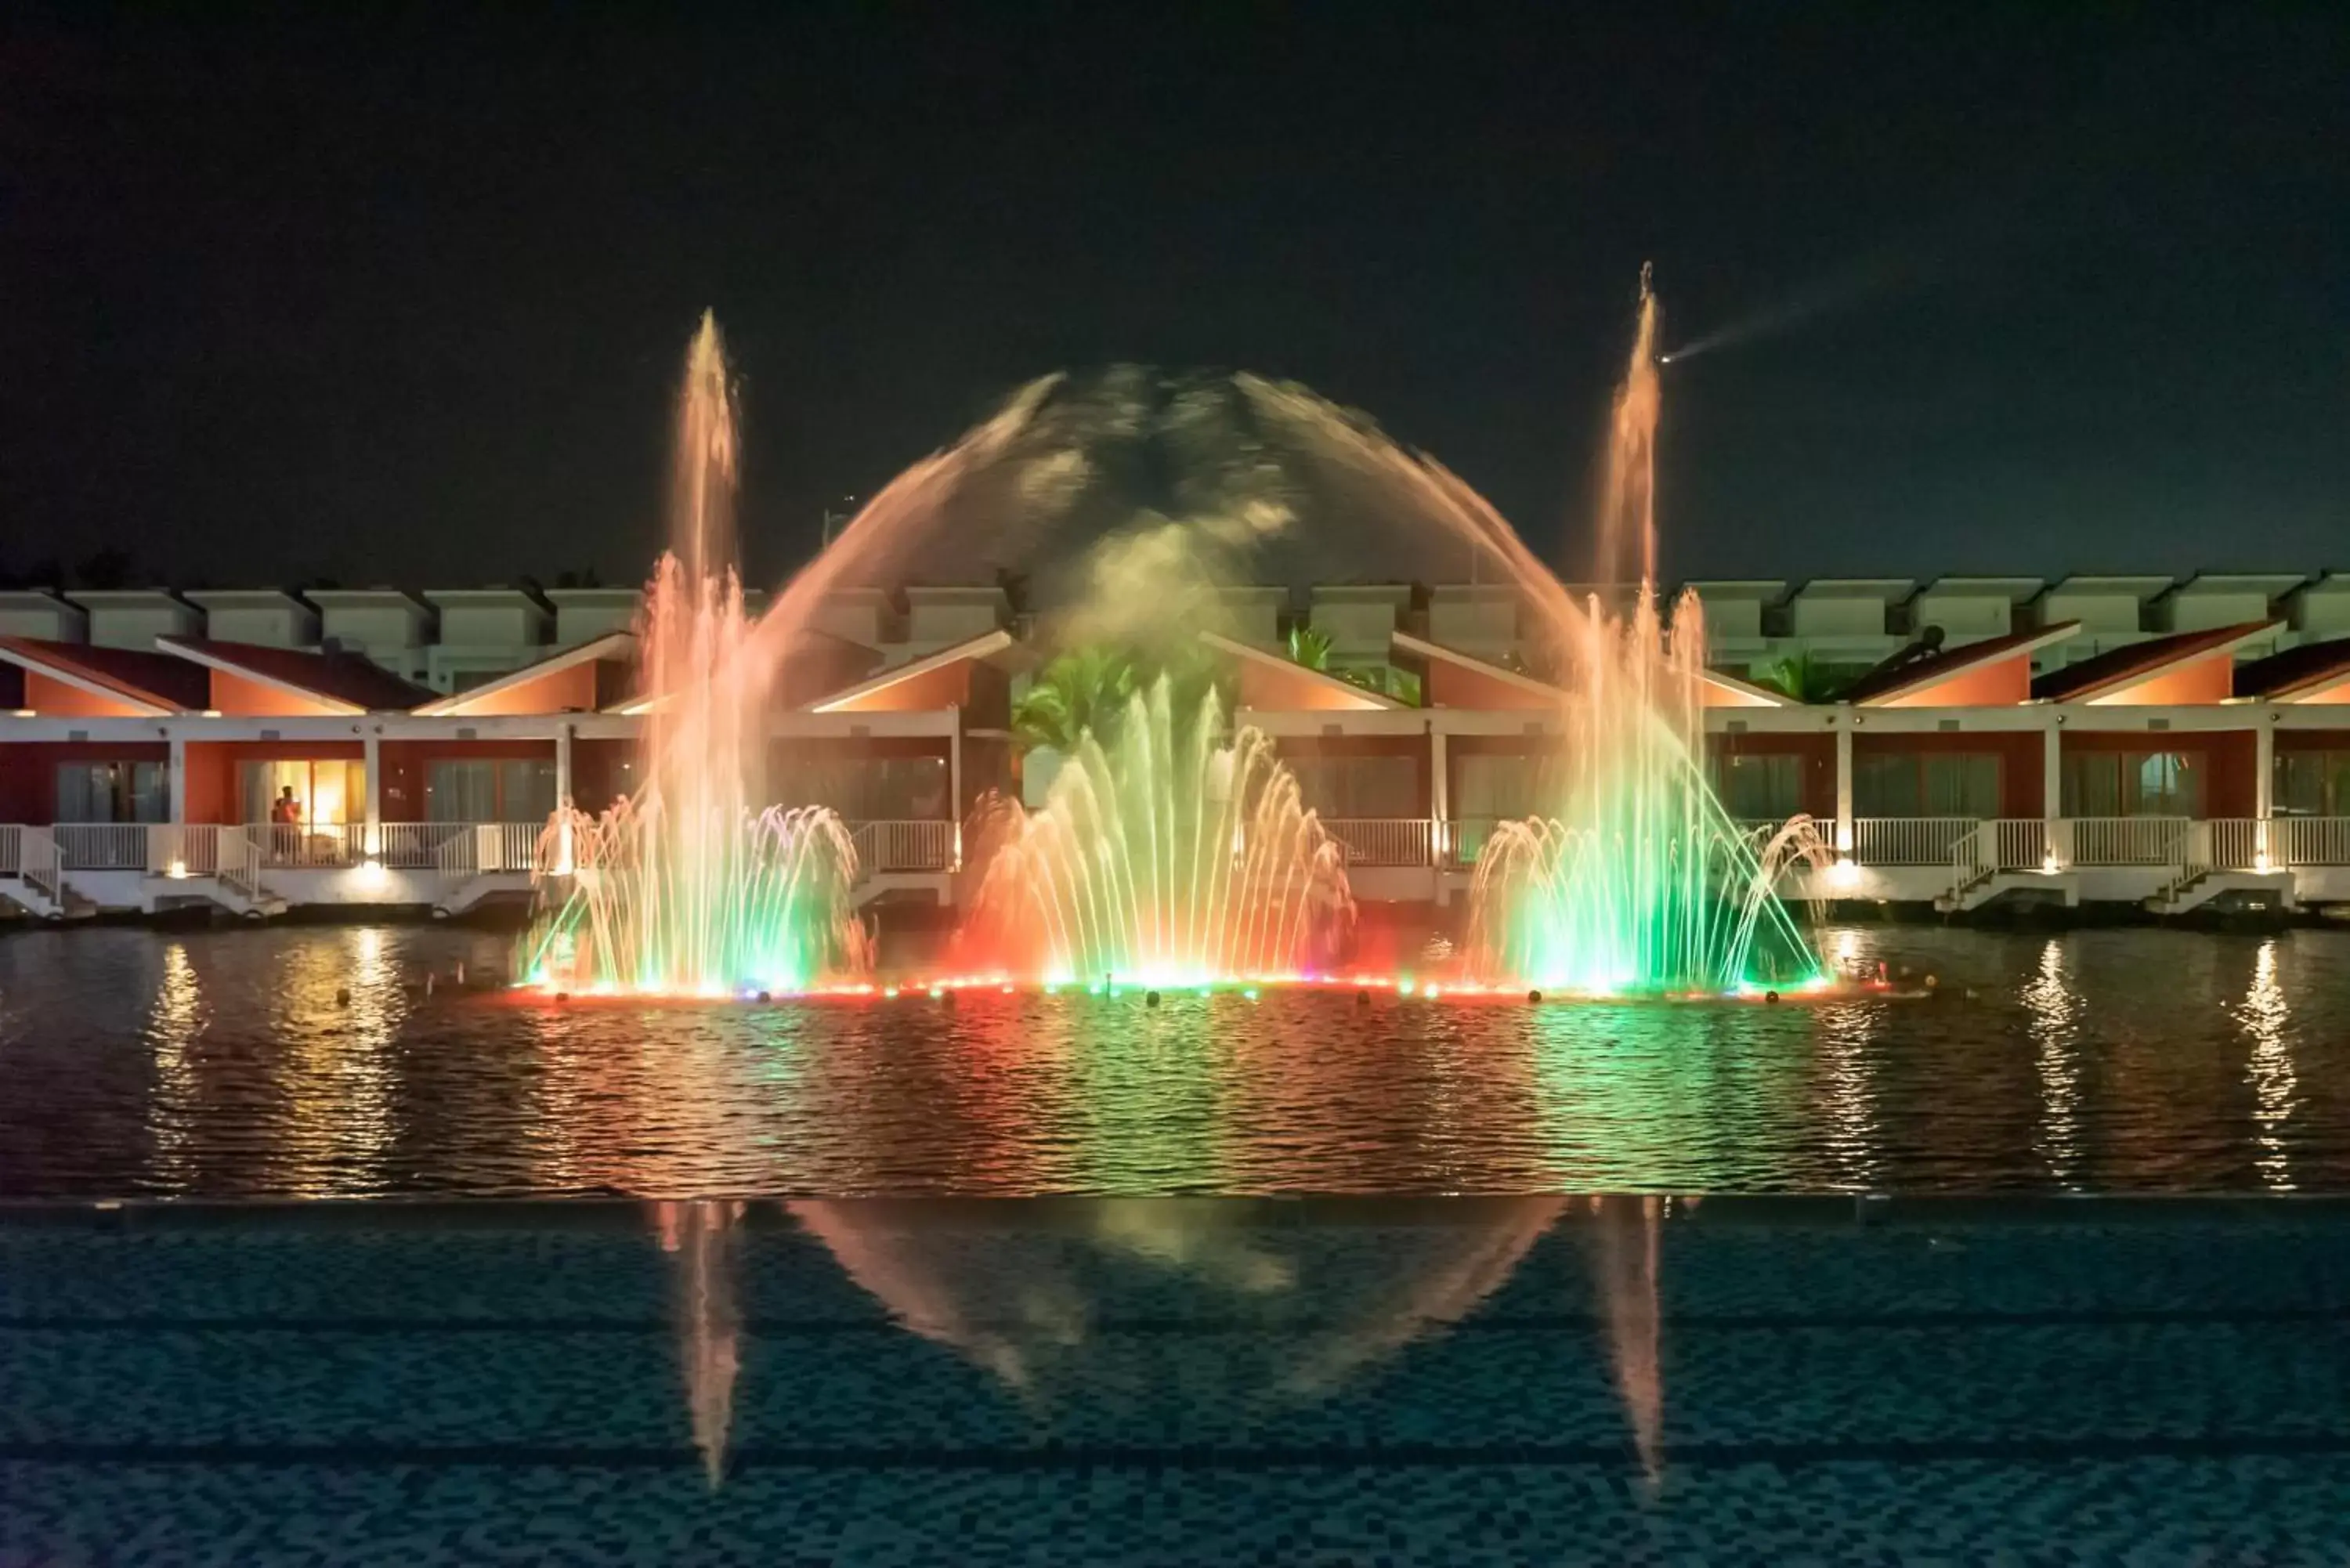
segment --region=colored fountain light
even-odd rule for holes
[[[563,805],[544,838],[540,858],[561,873],[542,883],[543,913],[526,940],[521,972],[548,990],[709,997],[795,992],[860,974],[870,965],[868,932],[850,909],[857,857],[844,825],[828,808],[773,806],[763,801],[767,704],[775,660],[758,646],[736,573],[733,504],[738,444],[732,385],[715,321],[706,315],[691,346],[680,403],[672,495],[672,543],[650,583],[640,636],[646,710],[641,747],[644,784],[634,797],[594,816]]]
[[[1311,974],[1340,958],[1351,943],[1356,916],[1341,851],[1302,802],[1296,781],[1262,732],[1246,727],[1228,735],[1221,701],[1211,691],[1186,711],[1165,674],[1131,696],[1108,743],[1089,730],[1054,782],[1043,808],[1034,814],[1003,800],[983,812],[978,837],[984,871],[963,938],[968,953],[981,965],[1060,984],[1109,977],[1145,987],[1193,987],[1233,979]]]

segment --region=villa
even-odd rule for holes
[[[2000,903],[2113,904],[2175,915],[2207,906],[2350,907],[2350,575],[2244,575],[1705,582],[1707,765],[1730,815],[1760,825],[1808,815],[1826,846],[1787,891],[1966,912]],[[303,905],[400,905],[450,914],[525,895],[556,802],[598,809],[629,792],[649,707],[636,682],[636,590],[478,587],[413,594],[390,589],[0,592],[0,903],[40,918],[204,906],[257,918]],[[1523,661],[1517,597],[1492,584],[1232,589],[1224,630],[1202,638],[1229,677],[1241,720],[1270,734],[1348,859],[1358,898],[1440,907],[1460,898],[1492,825],[1537,809],[1536,761],[1554,747],[1564,699]],[[962,815],[986,792],[1035,789],[1010,716],[1039,659],[1023,618],[999,587],[848,590],[827,601],[785,654],[773,713],[768,790],[779,803],[830,805],[853,826],[867,900],[954,901]],[[1328,638],[1326,668],[1292,659],[1284,633],[1305,623]]]

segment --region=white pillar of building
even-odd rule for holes
[[[957,704],[950,706],[950,787],[948,807],[952,827],[952,847],[951,869],[959,873],[962,867],[962,709]]]
[[[363,735],[364,818],[364,850],[369,855],[380,854],[381,847],[381,780],[380,750],[381,727],[379,723],[367,729]]]
[[[1835,722],[1835,847],[1841,855],[1849,856],[1855,848],[1854,782],[1854,743],[1853,717],[1849,707],[1841,710]]]
[[[176,826],[186,823],[187,763],[187,743],[183,736],[176,733],[168,733],[168,770],[169,821]]]
[[[2255,730],[2255,847],[2258,868],[2264,870],[2270,866],[2272,850],[2270,819],[2274,810],[2274,770],[2275,711],[2265,710],[2261,712]]]
[[[573,734],[574,726],[568,722],[556,725],[554,763],[556,803],[559,809],[568,809],[572,802]]]
[[[2052,717],[2043,731],[2043,818],[2052,823],[2062,815],[2062,732],[2059,720]]]
[[[1431,820],[1430,850],[1432,861],[1440,872],[1439,900],[1444,899],[1440,874],[1450,858],[1451,817],[1448,739],[1445,732],[1432,720],[1430,724],[1430,808]]]

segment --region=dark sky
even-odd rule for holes
[[[1121,360],[1262,369],[1364,409],[1483,488],[1547,554],[1576,552],[1603,405],[1627,346],[1638,265],[1654,258],[1671,343],[1777,322],[1668,370],[1661,485],[1673,575],[2350,566],[2350,6],[2035,5],[1435,8],[1410,20],[1388,6],[759,6],[740,19],[446,22],[421,10],[12,12],[0,24],[0,569],[116,545],[169,580],[453,584],[587,567],[634,581],[655,548],[669,404],[685,338],[705,305],[726,327],[747,403],[744,524],[754,569],[778,577],[804,556],[827,498],[870,490],[1040,371]]]

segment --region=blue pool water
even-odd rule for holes
[[[1852,1199],[1181,1199],[303,1207],[164,1211],[16,1210],[0,1226],[0,1562],[8,1564],[962,1563],[2339,1563],[2350,1558],[2350,1206],[2314,1199],[1902,1201],[1863,1220]]]

